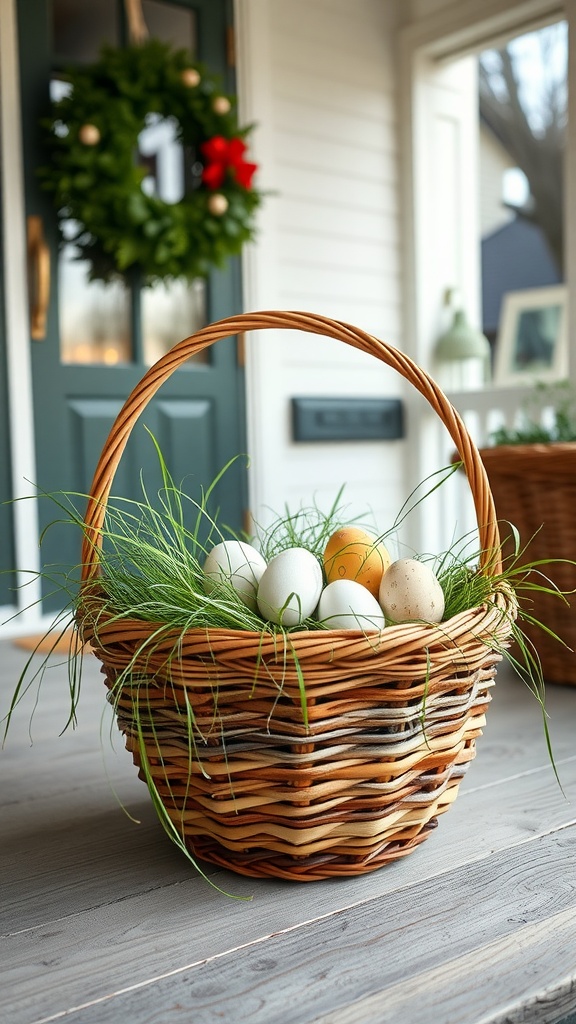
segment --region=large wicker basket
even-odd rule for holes
[[[79,629],[102,662],[108,688],[114,690],[118,721],[135,762],[153,781],[151,789],[193,856],[251,876],[275,876],[296,880],[359,875],[407,854],[428,837],[438,818],[453,803],[484,723],[497,663],[510,636],[516,605],[510,589],[496,583],[488,603],[436,625],[409,623],[366,636],[355,631],[294,631],[288,644],[269,634],[205,629],[151,640],[158,623],[112,619],[104,614],[98,600],[98,566],[94,556],[115,471],[134,423],[164,380],[191,355],[227,336],[265,329],[293,329],[333,338],[368,353],[397,370],[425,396],[448,429],[466,467],[476,509],[484,572],[489,579],[499,572],[499,537],[493,502],[484,467],[464,425],[437,385],[403,353],[352,326],[306,313],[262,312],[228,318],[179,343],[149,370],[127,400],[112,429],[99,460],[86,516]],[[303,720],[299,672],[305,683],[308,725]],[[131,666],[123,685],[116,681]]]
[[[509,530],[506,524],[512,524],[519,532],[521,543],[527,546],[521,561],[547,561],[542,571],[560,590],[568,595],[576,589],[576,443],[552,443],[548,444],[506,445],[483,449],[480,453],[486,468],[504,540],[503,555],[510,555],[513,547],[508,541]],[[522,629],[539,654],[545,681],[576,685],[576,626],[572,596],[562,600],[557,594],[532,590],[526,610],[561,639],[563,643],[525,618]]]

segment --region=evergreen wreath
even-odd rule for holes
[[[213,266],[221,266],[254,236],[254,214],[263,197],[251,184],[258,165],[246,161],[246,139],[253,127],[238,128],[234,97],[221,91],[218,80],[184,50],[176,50],[156,39],[120,49],[105,46],[97,63],[76,68],[65,75],[71,86],[70,94],[52,103],[51,117],[42,122],[47,130],[48,162],[38,170],[44,188],[52,193],[60,229],[65,221],[75,224],[72,236],[66,231],[66,240],[74,244],[79,258],[90,262],[90,279],[108,280],[119,273],[138,269],[144,283],[183,277],[205,277]],[[149,169],[138,161],[138,136],[150,121],[150,115],[173,119],[186,159],[186,191],[181,201],[169,203],[141,187]]]

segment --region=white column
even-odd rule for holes
[[[27,264],[19,86],[18,48],[16,20],[16,0],[0,0],[0,120],[2,164],[0,170],[2,177],[4,287],[10,434],[10,452],[12,471],[15,547],[18,586],[29,584],[15,595],[15,610],[31,608],[15,621],[2,625],[9,614],[0,616],[0,632],[23,632],[39,619],[39,609],[31,607],[40,597],[39,582],[25,570],[37,571],[39,567],[37,501],[18,499],[34,493],[35,460],[27,278]]]

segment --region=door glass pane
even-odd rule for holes
[[[60,62],[89,62],[97,60],[102,44],[119,45],[117,6],[116,0],[52,0],[52,23],[55,57]]]
[[[150,36],[171,44],[180,49],[185,48],[195,55],[197,43],[196,18],[195,13],[191,10],[168,3],[163,3],[156,0],[143,0],[142,8],[145,21]]]
[[[144,361],[146,365],[150,365],[178,342],[194,333],[206,324],[206,286],[203,280],[188,281],[178,280],[167,284],[159,284],[142,290],[142,330]],[[190,362],[207,364],[210,350],[206,349],[194,357]]]
[[[149,366],[177,342],[190,335],[206,323],[206,285],[201,279],[191,282],[181,280],[146,288],[141,292],[143,360]],[[163,118],[156,114],[148,114],[146,124],[138,139],[139,160],[146,166],[148,173],[142,184],[143,190],[169,204],[180,203],[186,191],[198,185],[201,168],[188,148],[184,150],[177,136],[178,124],[173,118]],[[200,353],[193,362],[207,362],[207,353]]]
[[[62,363],[120,364],[133,361],[130,290],[121,280],[107,284],[89,281],[89,264],[79,260],[72,244],[64,244],[59,255],[59,286],[60,351]],[[149,366],[177,342],[190,335],[207,322],[206,284],[199,280],[194,282],[178,281],[142,289],[140,297],[142,320],[141,350],[144,363]],[[201,169],[192,150],[184,150],[177,139],[177,124],[174,120],[150,113],[138,140],[136,159],[147,167],[148,173],[142,185],[144,191],[169,203],[179,203],[187,192],[197,186]],[[97,59],[102,42],[118,43],[116,1],[107,0],[97,6],[90,0],[54,0],[53,14],[55,49],[59,60],[90,61]],[[143,0],[143,12],[149,35],[195,52],[198,38],[195,11],[172,4]],[[58,99],[69,91],[69,85],[55,76],[51,83],[51,99]],[[202,353],[190,362],[208,363],[208,353]],[[74,223],[64,225],[64,235],[73,236]]]
[[[87,262],[75,258],[76,250],[72,244],[65,244],[60,252],[58,277],[60,338],[60,353],[62,363],[86,363],[112,365],[129,362],[131,358],[130,319],[130,298],[128,289],[120,280],[109,283],[88,280],[89,268]],[[70,222],[64,225],[64,233],[71,234],[74,224]]]
[[[60,250],[58,261],[58,282],[61,363],[93,363],[110,365],[129,362],[132,357],[132,346],[130,334],[130,297],[128,289],[121,280],[108,284],[89,280],[89,266],[87,262],[77,259],[77,251],[74,245],[65,241],[73,237],[76,226],[75,221],[63,222],[62,231],[65,243]],[[54,77],[50,84],[51,99],[56,100],[69,93],[69,84]]]

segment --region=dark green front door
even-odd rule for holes
[[[118,0],[18,0],[27,214],[41,230],[51,253],[51,284],[45,336],[31,340],[38,487],[49,494],[57,491],[87,493],[103,444],[115,417],[134,385],[161,353],[205,323],[240,311],[239,267],[237,262],[203,282],[141,289],[135,281],[110,285],[88,282],[84,267],[65,249],[58,254],[55,215],[39,187],[35,168],[44,162],[37,122],[47,109],[50,85],[58,89],[58,70],[76,61],[93,62],[102,44],[122,45],[126,40],[124,4]],[[173,477],[196,498],[229,460],[245,451],[242,371],[237,358],[236,339],[230,338],[208,350],[203,361],[191,362],[173,374],[141,418],[159,442]],[[150,34],[189,49],[215,73],[221,74],[224,88],[234,88],[227,62],[228,4],[223,0],[184,0],[178,3],[143,0],[143,11]],[[113,494],[141,498],[140,471],[151,494],[160,482],[153,447],[142,423],[134,430],[114,483]],[[245,461],[238,459],[224,477],[216,499],[222,521],[239,530],[245,504]],[[74,529],[57,527],[49,529],[42,544],[42,566],[78,564],[80,538]],[[41,527],[58,518],[56,505],[49,499],[40,499]],[[45,589],[45,606],[56,606],[62,595],[49,598],[49,585]]]

